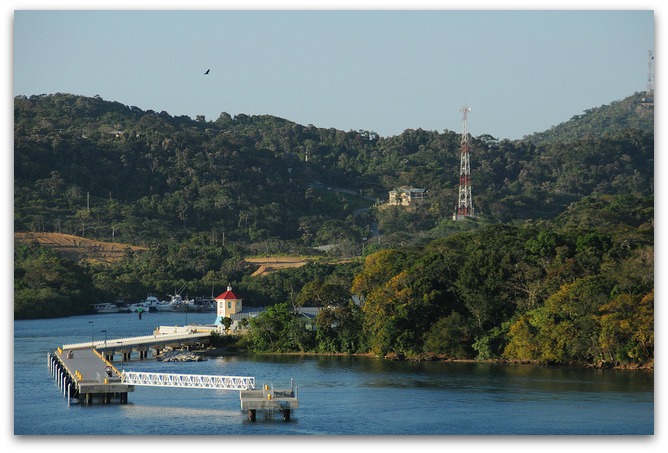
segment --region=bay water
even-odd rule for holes
[[[439,435],[650,435],[654,433],[654,373],[646,371],[610,370],[475,363],[401,362],[364,357],[305,355],[235,355],[209,358],[205,361],[169,363],[135,357],[124,365],[124,370],[255,377],[257,389],[266,384],[280,388],[289,387],[292,379],[298,388],[300,406],[285,423],[279,414],[272,418],[259,413],[255,422],[249,422],[240,407],[239,392],[204,389],[163,388],[138,386],[128,396],[128,404],[75,404],[68,405],[47,369],[47,354],[63,344],[96,340],[117,338],[150,334],[159,325],[212,324],[215,318],[213,313],[144,313],[141,319],[134,313],[80,316],[55,319],[14,321],[14,434],[27,436],[56,435],[142,435],[312,436]]]

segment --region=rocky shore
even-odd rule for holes
[[[168,351],[156,357],[156,360],[163,362],[185,362],[202,361],[206,360],[202,356],[190,351],[173,350],[175,351]]]

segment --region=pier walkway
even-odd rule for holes
[[[204,388],[222,390],[240,390],[241,410],[248,410],[248,419],[254,421],[258,410],[270,414],[276,411],[281,411],[284,420],[289,421],[291,410],[297,409],[299,405],[296,389],[291,382],[290,389],[276,390],[271,386],[265,385],[263,390],[255,390],[255,377],[200,375],[125,371],[122,364],[130,364],[133,350],[139,351],[139,359],[147,358],[149,348],[155,348],[158,353],[161,349],[207,344],[212,330],[205,328],[200,329],[189,326],[181,328],[175,326],[167,328],[165,333],[159,328],[151,335],[111,339],[62,345],[54,352],[47,355],[49,371],[70,405],[72,397],[86,404],[92,404],[94,398],[101,398],[104,404],[109,404],[115,397],[122,403],[127,403],[127,394],[135,390],[135,386],[150,386],[188,388]],[[113,363],[115,354],[121,352],[120,371]]]
[[[192,344],[207,341],[211,334],[211,330],[203,330],[193,329],[184,332],[170,333],[156,333],[150,335],[109,339],[84,342],[79,343],[62,345],[60,349],[67,350],[80,350],[85,349],[112,350],[124,348],[157,347],[163,349],[169,346],[176,345]]]
[[[223,390],[251,390],[255,388],[255,377],[247,377],[181,374],[142,372],[124,371],[121,376],[121,381],[126,384],[135,385],[166,387],[197,388],[203,388]]]
[[[97,351],[89,349],[88,350],[66,351],[59,349],[53,354],[48,354],[48,363],[49,369],[59,388],[67,398],[69,403],[72,397],[78,399],[87,404],[91,404],[94,397],[101,397],[104,403],[109,403],[114,396],[122,403],[127,403],[127,393],[135,391],[133,386],[121,382],[121,372],[101,356]]]

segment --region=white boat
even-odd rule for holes
[[[94,304],[93,307],[96,313],[100,314],[107,313],[119,313],[121,312],[121,308],[115,304],[109,303],[101,303],[99,304]]]
[[[135,312],[139,311],[140,307],[142,312],[153,312],[160,311],[159,308],[163,306],[165,302],[161,302],[156,296],[150,295],[142,302],[130,305],[130,311]]]
[[[170,296],[171,300],[163,304],[162,311],[182,311],[189,310],[194,311],[195,306],[194,304],[194,300],[190,299],[186,299],[184,300],[180,294],[175,294]]]

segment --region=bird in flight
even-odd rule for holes
[[[204,73],[205,75],[209,74],[210,70],[211,69],[207,69]]]

